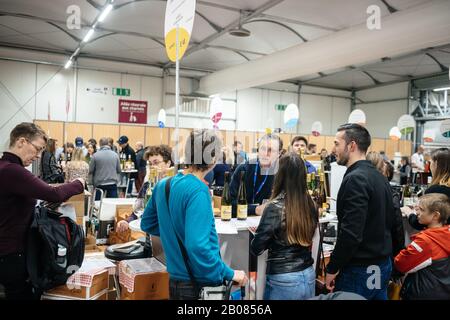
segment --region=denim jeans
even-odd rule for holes
[[[335,291],[339,291],[350,292],[358,294],[369,300],[387,300],[387,288],[392,270],[392,264],[389,258],[386,261],[377,265],[360,267],[354,266],[345,267],[341,270],[336,279]]]
[[[315,273],[312,266],[304,270],[296,272],[277,274],[272,274],[266,275],[266,283],[264,295],[264,300],[303,300],[311,298],[315,295]]]
[[[109,185],[100,185],[95,188],[97,188],[102,189],[105,193],[105,198],[118,198],[117,186],[116,184],[113,184]],[[95,198],[95,200],[100,200],[100,193],[96,193]]]
[[[183,281],[171,279],[169,281],[169,296],[170,300],[198,300],[199,298],[199,294],[200,290],[195,290],[193,284],[189,281]]]
[[[0,282],[4,287],[7,300],[29,300],[38,299],[39,297],[33,296],[32,285],[27,281],[28,277],[28,273],[26,263],[26,257],[22,254],[12,254],[0,257]]]

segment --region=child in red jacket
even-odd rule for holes
[[[450,215],[450,200],[446,195],[440,194],[426,194],[420,198],[417,210],[419,223],[426,225],[427,229],[411,237],[412,243],[397,255],[394,262],[397,270],[408,274],[403,285],[401,293],[402,298],[406,300],[421,299],[450,299],[450,226],[446,224],[447,219]]]

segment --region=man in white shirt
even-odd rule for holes
[[[417,176],[417,173],[423,172],[424,170],[424,164],[425,164],[424,160],[424,156],[423,154],[425,149],[423,145],[421,145],[417,148],[416,153],[414,153],[411,157],[411,164],[413,175],[413,181],[415,181]]]

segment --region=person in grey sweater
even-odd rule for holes
[[[98,188],[103,190],[108,198],[118,198],[117,185],[119,180],[119,176],[121,172],[119,156],[112,150],[108,143],[109,143],[108,138],[101,138],[99,142],[100,149],[93,155],[89,164],[89,176],[91,177],[91,181],[95,188]],[[96,200],[99,200],[99,194],[96,195]]]

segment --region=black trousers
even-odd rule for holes
[[[24,254],[12,254],[0,257],[0,283],[4,288],[7,301],[8,300],[27,300],[38,299],[38,297],[34,295],[31,284],[28,281],[28,274],[26,264],[26,259]]]

